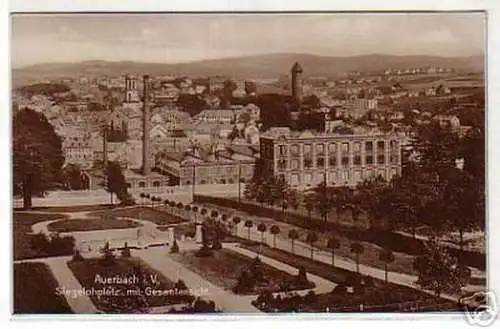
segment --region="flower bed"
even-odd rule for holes
[[[109,261],[94,258],[80,261],[71,261],[67,263],[75,276],[84,288],[93,290],[97,293],[89,295],[96,307],[107,313],[138,313],[145,312],[149,307],[171,305],[191,302],[194,298],[187,293],[186,287],[181,283],[174,283],[140,260],[135,258],[120,258]],[[103,282],[107,278],[133,278],[127,282],[121,281]]]
[[[119,229],[134,228],[142,226],[140,223],[131,220],[123,219],[119,219],[106,217],[104,218],[72,219],[62,220],[48,224],[48,230],[56,232],[72,232],[85,231],[102,230]]]
[[[73,313],[71,309],[63,295],[57,293],[58,284],[51,272],[49,267],[45,264],[40,262],[24,263],[14,264],[13,280],[14,286],[13,290],[14,300],[14,314],[56,314]]]
[[[150,221],[158,225],[169,225],[181,223],[186,222],[186,220],[178,216],[176,216],[159,209],[154,209],[146,207],[134,207],[130,208],[116,209],[104,211],[99,211],[88,214],[91,216],[99,216],[104,217],[108,216],[123,217],[133,218],[137,219]]]
[[[297,281],[297,276],[292,275],[265,264],[259,264],[259,270],[261,274],[252,289],[244,291],[234,291],[243,272],[253,268],[254,259],[248,257],[232,251],[223,249],[221,250],[213,251],[212,256],[202,257],[196,256],[196,251],[187,251],[172,255],[172,258],[181,263],[194,272],[198,274],[216,285],[239,294],[255,294],[265,290],[274,291],[282,291],[285,284],[289,290],[299,290],[313,288],[314,284],[310,282],[303,283]]]
[[[71,255],[73,251],[71,248],[68,250],[60,250],[54,254],[39,249],[33,242],[33,234],[31,228],[33,224],[45,221],[68,218],[67,216],[60,214],[47,214],[25,213],[13,213],[13,252],[15,261],[16,260],[52,256]]]

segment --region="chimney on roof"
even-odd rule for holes
[[[142,171],[143,175],[147,175],[151,172],[150,155],[150,129],[151,131],[150,122],[150,103],[149,105],[150,97],[150,86],[149,75],[144,75],[143,78],[143,146],[143,164]]]

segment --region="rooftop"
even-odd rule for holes
[[[329,133],[308,130],[304,131],[293,131],[287,127],[275,127],[270,129],[262,134],[261,133],[261,137],[272,139],[277,139],[281,138],[290,139],[300,139],[321,138],[325,138],[332,137],[330,138],[341,137],[354,136],[358,137],[373,136],[386,136],[391,135],[397,137],[404,137],[404,134],[400,133],[387,133],[383,132],[376,128],[366,127],[358,127],[352,127],[353,133],[349,133],[327,132]]]

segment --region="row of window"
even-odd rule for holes
[[[380,175],[385,179],[389,179],[397,174],[397,169],[391,169],[388,176],[385,170],[380,170],[376,171],[372,170],[368,171],[362,171],[358,170],[351,173],[349,170],[345,170],[330,172],[327,173],[327,179],[328,185],[334,185],[338,183],[350,183],[352,179],[356,183],[369,178]],[[313,186],[318,184],[324,181],[324,175],[320,173],[306,173],[302,174],[296,173],[292,173],[290,176],[290,185],[294,186],[301,185],[308,185]]]
[[[302,166],[300,166],[300,159],[293,159],[289,160],[283,159],[278,159],[277,164],[278,169],[283,170],[290,169],[294,170],[304,168],[306,169],[311,168],[325,168],[326,157],[317,156],[315,166],[312,157],[306,157],[303,159]],[[362,165],[362,157],[359,155],[355,155],[352,159],[351,163],[351,157],[347,156],[342,156],[339,162],[336,156],[328,157],[328,167],[336,167],[340,165],[342,167],[358,166]],[[382,154],[375,157],[371,155],[365,155],[365,165],[372,165],[376,164],[383,165],[387,164],[386,159],[384,154]],[[399,156],[395,154],[389,156],[389,164],[399,164]]]
[[[205,184],[235,184],[237,183],[237,179],[230,178],[226,179],[227,178],[223,178],[221,179],[215,179],[207,180],[203,179],[199,181],[197,180],[196,184],[204,185]],[[191,185],[192,183],[192,181],[190,180],[186,180],[184,184],[185,185]],[[241,178],[241,183],[247,182],[245,178]]]
[[[327,146],[329,153],[333,153],[337,152],[337,147],[340,147],[340,153],[350,153],[350,142],[343,142],[341,143],[318,143],[314,144],[316,154],[324,154]],[[300,144],[293,144],[291,145],[278,145],[278,155],[287,155],[288,148],[291,155],[296,156],[300,155]],[[374,141],[365,141],[364,146],[365,152],[373,152],[374,148]],[[313,149],[313,144],[303,144],[303,155],[311,154]],[[385,151],[386,145],[386,141],[376,141],[377,151]],[[389,146],[390,150],[397,150],[399,145],[397,140],[389,140]],[[357,153],[361,152],[362,144],[361,142],[353,142],[353,151]]]

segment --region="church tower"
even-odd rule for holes
[[[135,103],[139,102],[139,98],[137,88],[137,79],[129,75],[128,74],[125,78],[125,103]]]
[[[302,68],[298,62],[295,62],[291,70],[292,81],[291,82],[292,92],[292,96],[295,101],[299,104],[302,102],[303,94],[302,96],[303,75],[302,77],[303,72]]]

